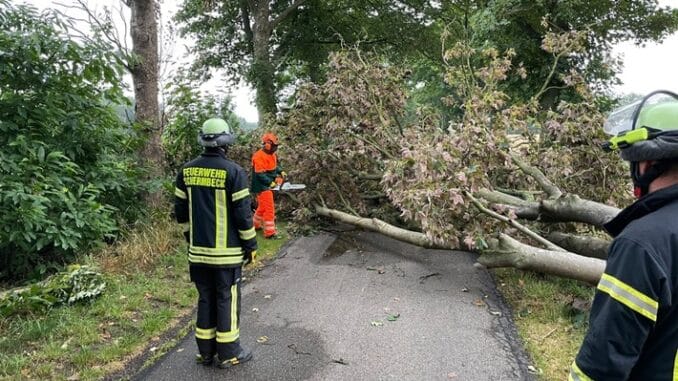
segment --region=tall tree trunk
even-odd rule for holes
[[[257,20],[254,27],[255,29],[253,37],[253,63],[250,75],[253,80],[256,91],[256,101],[259,117],[259,122],[263,121],[266,115],[275,115],[277,108],[276,104],[275,77],[275,69],[270,58],[269,47],[270,31],[267,24],[260,23],[258,17],[264,17],[258,14],[255,16]],[[264,16],[268,19],[268,13]]]
[[[276,103],[275,80],[275,69],[271,61],[270,50],[270,43],[272,28],[269,18],[270,14],[269,1],[260,1],[254,5],[254,22],[252,38],[252,52],[253,58],[252,67],[250,70],[250,78],[257,93],[256,97],[257,109],[259,113],[259,122],[262,122],[267,114],[275,114],[277,110]]]
[[[272,0],[240,0],[240,5],[243,22],[243,28],[252,54],[253,62],[249,72],[249,81],[253,84],[256,91],[256,102],[260,122],[264,120],[266,115],[275,115],[277,111],[277,101],[275,81],[275,74],[278,60],[272,58],[271,36],[273,32],[283,20],[287,18],[300,6],[307,0],[295,0],[271,20]]]
[[[155,0],[128,0],[127,4],[131,7],[131,33],[134,58],[130,65],[134,84],[135,106],[135,121],[140,124],[145,137],[145,143],[140,152],[141,161],[148,169],[148,180],[160,179],[163,175],[164,165],[164,158],[161,145],[161,130],[159,120],[158,85],[158,68],[159,64],[158,51],[157,4]],[[158,191],[148,193],[145,198],[149,206],[160,206],[162,193]]]

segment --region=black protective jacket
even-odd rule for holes
[[[256,233],[253,226],[250,196],[246,173],[239,165],[227,159],[221,151],[207,151],[200,156],[184,165],[177,175],[175,193],[175,215],[179,223],[189,223],[189,262],[193,265],[201,265],[221,267],[233,267],[242,265],[244,251],[256,251]]]
[[[604,227],[614,238],[610,248],[606,269],[597,287],[590,316],[590,327],[570,372],[570,380],[644,380],[678,380],[678,299],[678,259],[678,184],[649,194],[625,209]]]

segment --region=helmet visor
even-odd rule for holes
[[[640,99],[631,103],[620,107],[612,111],[609,115],[604,124],[604,129],[605,133],[612,136],[616,136],[623,132],[633,130],[644,126],[634,126],[634,120],[637,116],[639,111],[638,108],[643,106],[643,108],[654,105],[667,102],[676,102],[676,98],[668,94],[660,92],[652,94],[643,103],[643,99]]]

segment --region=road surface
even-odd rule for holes
[[[473,267],[473,253],[424,249],[369,232],[350,231],[323,234],[297,239],[281,251],[278,258],[243,285],[241,328],[241,343],[254,351],[254,360],[227,370],[194,365],[196,348],[192,332],[154,365],[134,377],[138,380],[450,380],[464,381],[531,380],[527,360],[506,307],[498,296],[493,280],[487,272]]]

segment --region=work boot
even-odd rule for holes
[[[238,355],[229,359],[222,360],[218,358],[218,362],[217,366],[222,369],[228,368],[236,365],[244,363],[252,359],[253,355],[251,351],[244,348],[243,347]]]
[[[208,366],[212,364],[214,359],[215,355],[209,355],[197,354],[196,357],[196,363],[199,365]]]

